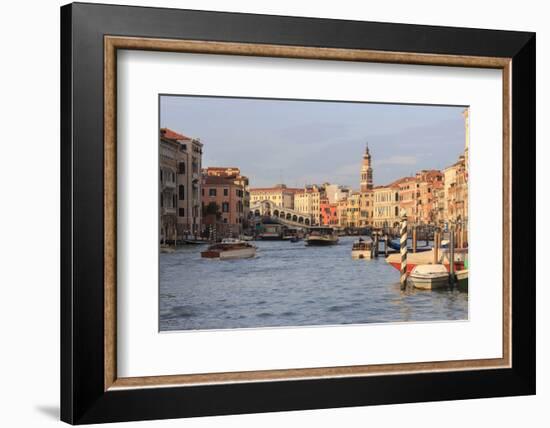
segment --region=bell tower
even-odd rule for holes
[[[366,148],[362,161],[361,172],[360,189],[362,193],[372,190],[373,186],[373,172],[371,160],[371,156],[369,151],[368,142]]]

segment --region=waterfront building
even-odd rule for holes
[[[372,226],[373,222],[374,200],[374,194],[373,190],[368,190],[370,191],[360,193],[360,210],[359,227],[365,227]]]
[[[373,190],[374,194],[373,201],[373,226],[376,228],[387,228],[396,227],[400,222],[399,193],[399,179],[386,186],[376,186]]]
[[[247,222],[250,204],[248,187],[249,181],[247,177],[241,175],[239,168],[210,167],[202,171],[202,205],[204,213],[204,224],[207,226],[216,226],[218,236],[239,236],[247,226]]]
[[[361,192],[354,192],[347,198],[346,213],[347,213],[346,218],[345,227],[350,228],[356,228],[360,227],[361,217],[360,213],[361,211]]]
[[[414,224],[418,222],[417,210],[418,188],[416,177],[405,177],[397,181],[399,198],[399,212],[406,214],[409,223]]]
[[[435,188],[436,189],[442,188],[444,176],[439,170],[422,170],[416,174],[416,185],[417,189],[416,198],[417,213],[415,223],[418,224],[435,224],[436,214]]]
[[[294,210],[303,214],[312,216],[314,224],[320,224],[321,220],[321,198],[325,196],[323,187],[315,185],[307,185],[303,190],[295,193],[294,196]]]
[[[445,221],[455,222],[460,221],[466,224],[468,217],[468,185],[465,156],[461,155],[456,163],[444,169],[444,193],[445,197],[444,212]]]
[[[329,204],[334,204],[338,203],[342,199],[347,198],[351,192],[351,190],[344,186],[336,184],[325,183],[323,186],[325,195],[328,200]]]
[[[200,177],[203,144],[197,139],[189,137],[166,128],[160,128],[160,196],[159,200],[160,210],[161,239],[178,239],[191,235],[196,235],[200,232],[202,225],[201,200],[201,175]]]
[[[339,222],[338,221],[338,203],[331,203],[327,196],[321,199],[320,206],[320,214],[321,218],[320,223],[321,225],[332,226],[338,226]]]
[[[270,201],[283,208],[291,209],[295,209],[294,204],[294,194],[301,191],[301,189],[289,188],[284,184],[278,184],[273,187],[263,188],[250,188],[250,200],[252,204],[255,204],[266,200]]]
[[[347,198],[345,198],[340,200],[336,203],[337,207],[336,206],[337,211],[338,225],[341,229],[347,227],[348,221],[348,203]]]
[[[373,190],[373,170],[371,162],[372,161],[371,156],[369,150],[368,144],[367,144],[365,152],[363,156],[362,164],[360,174],[360,190],[362,193]]]

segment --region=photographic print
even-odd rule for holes
[[[468,184],[469,112],[467,106],[421,105],[382,103],[173,95],[159,95],[159,225],[160,331],[171,331],[335,325],[399,322],[434,322],[468,320]]]

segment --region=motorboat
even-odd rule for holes
[[[407,254],[407,265],[406,267],[407,273],[410,273],[416,266],[433,263],[435,258],[434,255],[434,250],[433,248],[429,251],[420,252],[414,253],[409,251]],[[454,253],[455,271],[464,269],[467,258],[468,250],[466,249],[457,249]],[[438,251],[438,256],[437,263],[442,264],[448,272],[450,269],[450,265],[449,261],[450,255],[446,249],[440,248]],[[399,253],[390,254],[385,261],[397,270],[400,271],[401,267],[401,256]]]
[[[222,242],[211,245],[205,251],[201,252],[201,257],[206,258],[225,260],[235,259],[250,258],[256,256],[256,247],[253,245],[241,240],[228,238],[230,239],[223,239]]]
[[[418,289],[429,290],[437,289],[447,287],[449,284],[449,274],[445,266],[441,264],[424,264],[415,266],[409,275],[407,279],[408,284],[413,286]]]
[[[305,241],[308,246],[320,246],[333,245],[337,244],[339,239],[333,228],[329,227],[311,227]]]
[[[364,239],[360,237],[358,240],[353,243],[352,248],[351,254],[353,259],[365,259],[370,260],[372,257],[373,243],[371,238]]]

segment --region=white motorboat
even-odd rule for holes
[[[333,228],[327,227],[311,227],[310,231],[305,240],[306,244],[310,246],[320,246],[333,245],[337,244],[339,239]]]
[[[360,237],[358,240],[353,243],[352,248],[351,254],[353,259],[363,259],[370,260],[372,257],[372,247],[373,243],[371,238],[364,239]]]
[[[409,275],[407,280],[409,284],[419,289],[430,290],[447,287],[449,283],[449,274],[446,268],[443,264],[424,264],[420,265],[416,265]]]
[[[235,239],[224,239],[221,243],[217,243],[209,246],[207,250],[201,252],[201,257],[224,260],[247,258],[255,257],[256,252],[256,248],[255,246],[243,241]]]

